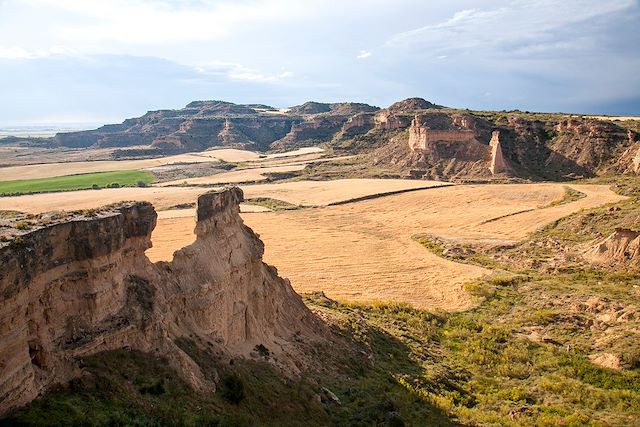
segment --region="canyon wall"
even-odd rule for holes
[[[50,140],[32,142],[37,145],[72,147],[129,147],[143,145],[147,148],[121,149],[113,157],[155,156],[191,151],[201,151],[216,147],[234,147],[262,151],[282,151],[325,143],[336,152],[352,154],[370,153],[375,165],[399,169],[400,174],[416,178],[471,179],[492,179],[519,178],[535,180],[563,180],[609,174],[640,174],[640,125],[633,121],[621,122],[560,114],[509,112],[479,112],[449,109],[418,98],[409,98],[382,109],[364,104],[352,103],[333,104],[310,102],[287,109],[277,109],[263,105],[239,105],[221,101],[199,101],[190,103],[184,109],[152,111],[140,117],[89,131],[62,133]],[[493,131],[499,131],[499,144],[491,146]]]
[[[322,340],[323,325],[306,307],[287,281],[278,276],[276,269],[262,262],[263,244],[239,217],[239,203],[243,197],[240,189],[232,189],[204,194],[198,200],[196,242],[176,252],[172,262],[151,263],[143,252],[151,246],[150,236],[156,222],[156,212],[149,203],[130,203],[107,207],[96,212],[76,213],[52,221],[48,219],[29,232],[15,231],[0,249],[0,392],[0,413],[27,403],[52,385],[68,381],[81,373],[79,358],[102,351],[127,348],[164,356],[181,377],[199,391],[214,390],[216,379],[204,375],[197,364],[175,343],[183,337],[225,354],[247,356],[256,345],[263,344],[273,354],[279,368],[294,373],[299,371],[298,343]]]

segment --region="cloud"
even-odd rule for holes
[[[295,76],[294,72],[284,70],[274,74],[267,74],[262,72],[237,63],[230,63],[218,61],[210,61],[195,67],[196,71],[201,74],[211,76],[225,76],[230,80],[251,82],[272,83],[282,82]]]
[[[294,2],[277,0],[242,1],[238,2],[205,0],[184,2],[180,1],[122,0],[101,1],[97,0],[23,0],[22,6],[31,11],[40,9],[49,10],[58,15],[59,20],[48,24],[52,37],[69,42],[78,42],[82,44],[101,42],[114,42],[132,45],[140,45],[203,40],[219,40],[230,36],[237,27],[249,26],[253,23],[278,22],[312,13],[309,8]],[[6,3],[21,5],[15,0]]]
[[[62,46],[53,46],[47,49],[29,50],[18,46],[6,47],[0,46],[0,59],[32,59],[43,58],[51,56],[79,56],[78,52],[70,48]]]
[[[551,51],[560,51],[581,50],[588,41],[581,37],[580,32],[567,32],[567,28],[590,20],[637,7],[635,0],[612,0],[605,2],[589,0],[575,0],[563,2],[552,0],[519,0],[510,2],[507,6],[484,10],[476,9],[464,9],[455,13],[448,19],[441,22],[398,33],[389,38],[384,45],[390,48],[418,49],[433,52],[437,55],[460,53],[467,53],[479,50],[493,54],[520,55],[543,55]],[[590,34],[592,29],[583,32]]]
[[[360,50],[358,55],[355,57],[358,59],[365,59],[371,56],[373,54],[369,51],[365,50]]]

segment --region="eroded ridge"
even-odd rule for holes
[[[301,358],[295,357],[303,342],[322,340],[323,325],[305,306],[288,281],[279,277],[276,269],[262,262],[264,246],[252,230],[244,225],[239,215],[239,202],[244,199],[241,189],[232,188],[207,193],[198,198],[196,242],[176,252],[173,262],[151,263],[144,253],[151,245],[150,235],[156,224],[156,213],[152,205],[142,202],[121,204],[86,215],[75,215],[48,225],[38,225],[31,231],[15,236],[0,249],[0,413],[29,402],[50,386],[80,375],[79,358],[102,351],[126,348],[163,355],[182,377],[197,390],[205,391],[214,389],[216,378],[204,374],[196,363],[175,342],[186,337],[198,345],[211,347],[222,356],[247,355],[255,345],[262,344],[270,349],[278,366],[286,372],[298,372]]]

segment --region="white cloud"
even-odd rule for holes
[[[231,80],[252,82],[271,83],[281,82],[294,77],[294,73],[290,71],[284,70],[278,73],[272,74],[267,74],[240,64],[217,61],[211,61],[201,64],[195,68],[198,73],[213,76],[225,76]]]
[[[358,59],[365,59],[371,56],[373,54],[369,51],[365,50],[360,50],[358,55],[355,57]]]
[[[14,0],[12,3],[20,5],[36,13],[40,10],[52,10],[62,19],[48,24],[52,36],[68,42],[77,42],[85,45],[92,42],[114,42],[132,45],[140,45],[203,40],[219,40],[232,34],[237,27],[249,25],[253,23],[278,22],[314,12],[304,5],[284,0],[265,0],[242,2],[204,0],[195,2],[135,0],[23,0],[22,4]]]
[[[0,59],[32,59],[43,58],[53,56],[78,56],[78,52],[70,48],[62,46],[53,46],[47,49],[42,49],[30,50],[17,46],[6,47],[0,46]]]
[[[514,0],[506,6],[486,10],[472,9],[460,10],[447,20],[415,29],[395,34],[386,41],[385,47],[430,50],[438,53],[471,52],[477,49],[509,54],[530,55],[584,47],[585,40],[580,43],[555,39],[553,32],[565,30],[568,26],[586,21],[604,15],[637,7],[635,0],[610,0],[605,2],[590,0],[575,0],[560,2],[553,0]],[[571,39],[577,35],[569,33],[562,36]]]

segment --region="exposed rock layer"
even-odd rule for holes
[[[640,231],[636,231],[625,228],[619,228],[612,234],[601,241],[597,242],[585,252],[585,258],[589,261],[593,263],[617,269],[624,269],[635,270],[640,269]]]
[[[404,174],[415,178],[488,179],[514,177],[538,180],[555,180],[604,174],[640,174],[640,145],[637,126],[626,129],[623,123],[557,114],[487,113],[446,109],[417,97],[395,103],[383,110],[365,104],[351,103],[328,104],[311,102],[282,111],[265,105],[240,105],[219,101],[194,101],[182,109],[153,111],[138,118],[125,120],[122,124],[107,125],[95,130],[59,134],[47,143],[54,146],[75,147],[125,147],[147,145],[144,149],[122,150],[113,156],[156,155],[177,152],[205,150],[212,147],[229,146],[257,150],[283,150],[326,143],[338,150],[354,152],[374,151],[372,163],[397,168]],[[491,146],[493,132],[499,132],[499,145]]]
[[[128,348],[165,356],[180,375],[197,390],[212,390],[215,379],[205,377],[196,363],[174,343],[184,337],[213,347],[226,354],[247,354],[259,343],[269,348],[285,371],[295,372],[299,369],[294,342],[314,341],[322,335],[322,325],[305,306],[286,279],[278,277],[276,269],[262,262],[263,244],[239,217],[239,203],[243,198],[241,190],[233,188],[220,192],[210,192],[198,198],[197,239],[193,244],[176,252],[173,262],[152,264],[143,252],[151,246],[150,237],[156,222],[156,212],[149,203],[130,203],[102,210],[95,217],[77,216],[72,219],[43,227],[22,235],[0,248],[0,366],[0,413],[27,403],[52,384],[66,381],[80,374],[77,359],[100,351]]]

